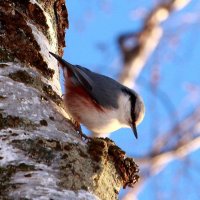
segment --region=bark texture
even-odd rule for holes
[[[111,140],[97,138],[86,142],[82,141],[71,122],[68,120],[68,116],[64,109],[61,93],[58,65],[56,61],[49,55],[49,51],[57,52],[62,56],[64,44],[65,30],[68,26],[68,14],[63,0],[37,0],[0,0],[0,199],[110,199],[108,200],[116,199],[119,190],[121,186],[133,186],[138,178],[138,169],[133,160],[125,157],[125,153],[114,144]]]

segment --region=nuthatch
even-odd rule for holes
[[[136,126],[143,120],[145,109],[144,104],[140,96],[134,91],[112,79],[111,78],[91,71],[86,68],[82,67],[78,65],[73,65],[67,62],[57,55],[50,52],[50,54],[56,58],[62,66],[64,74],[65,82],[65,90],[64,101],[67,111],[74,120],[84,125],[93,132],[95,136],[104,136],[107,134],[123,127],[131,127],[133,131],[136,138],[138,137],[137,132]]]

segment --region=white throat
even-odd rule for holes
[[[129,95],[127,95],[121,94],[119,98],[119,99],[118,103],[119,107],[117,110],[117,112],[118,118],[120,122],[123,126],[124,127],[130,127],[129,123],[130,119],[131,109],[131,104]]]

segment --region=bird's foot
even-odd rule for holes
[[[82,140],[86,141],[90,141],[91,139],[92,138],[83,133],[81,128],[80,123],[79,123],[76,121],[72,121],[73,124],[76,131],[80,136]]]

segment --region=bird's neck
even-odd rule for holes
[[[124,127],[130,126],[129,125],[131,106],[130,99],[128,95],[121,94],[119,97],[118,104],[119,106],[117,111],[118,113],[118,118],[121,123],[124,124]]]

